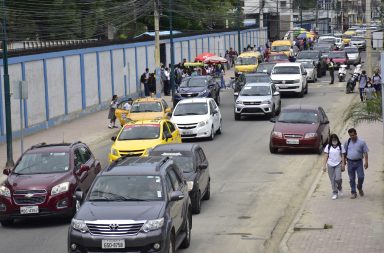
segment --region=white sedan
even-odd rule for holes
[[[310,82],[316,82],[317,80],[317,70],[316,66],[313,61],[299,61],[297,62],[301,62],[303,66],[307,73],[307,81]]]
[[[221,135],[222,131],[222,118],[220,110],[213,98],[192,98],[181,100],[176,106],[172,114],[171,120],[178,128],[183,139],[192,138],[208,138],[212,140],[214,139],[216,133]]]

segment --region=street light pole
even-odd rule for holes
[[[7,24],[6,15],[6,5],[5,0],[3,0],[3,53],[4,83],[5,112],[6,128],[7,157],[6,167],[10,167],[14,166],[13,155],[12,143],[12,139],[11,104],[10,97],[11,95],[10,90],[10,86],[8,70],[8,60],[7,41],[8,43],[6,28]]]
[[[175,84],[174,65],[174,52],[173,33],[173,0],[169,0],[169,20],[170,38],[170,53],[171,61],[170,74],[170,78],[172,101],[174,105],[175,89]]]
[[[240,0],[238,0],[237,3],[237,24],[238,40],[238,53],[240,54],[242,52],[241,49],[241,45],[240,28]]]

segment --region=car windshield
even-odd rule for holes
[[[349,34],[348,34],[344,34],[342,37],[345,39],[349,39],[353,36]]]
[[[330,43],[334,44],[336,41],[336,39],[334,38],[322,38],[324,39],[320,38],[319,38],[318,42],[321,43],[319,42],[324,43]]]
[[[43,152],[39,153],[27,153],[22,156],[21,159],[13,171],[13,173],[20,174],[29,174],[27,175],[36,174],[62,173],[68,171],[70,167],[69,162],[69,153],[65,152]]]
[[[158,139],[160,136],[160,126],[159,124],[155,124],[151,125],[147,124],[149,125],[125,125],[118,138],[118,140],[130,140],[149,139]]]
[[[318,122],[318,117],[317,113],[313,111],[299,110],[286,110],[282,112],[278,119],[278,122],[291,123],[313,124]]]
[[[366,40],[362,37],[353,37],[352,36],[351,41],[364,41]]]
[[[207,79],[203,78],[189,78],[185,79],[181,82],[180,87],[206,87],[207,85]]]
[[[255,57],[238,57],[235,63],[237,65],[253,65],[257,64],[257,58]]]
[[[316,52],[306,52],[302,51],[304,52],[300,52],[297,57],[297,59],[318,59],[318,54],[320,53]]]
[[[345,48],[345,51],[348,53],[359,53],[359,52],[358,48]]]
[[[304,68],[309,69],[314,68],[314,66],[312,62],[305,61],[300,63],[302,64]]]
[[[328,58],[333,58],[333,59],[337,58],[342,59],[346,58],[345,53],[346,52],[337,52],[333,51],[328,54]]]
[[[179,103],[176,107],[174,111],[174,116],[179,116],[198,115],[204,115],[208,114],[208,107],[207,103]]]
[[[261,73],[265,73],[270,72],[273,68],[275,64],[260,64],[258,67],[256,72]]]
[[[181,152],[169,151],[171,152],[165,151],[156,151],[149,154],[152,156],[164,156],[171,157],[174,162],[176,163],[177,167],[181,169],[184,173],[188,173],[193,172],[195,171],[194,166],[193,158],[189,152]]]
[[[240,96],[266,96],[271,95],[271,90],[269,86],[244,86],[240,93]]]
[[[162,111],[162,107],[160,102],[137,102],[132,104],[131,111],[129,112],[133,113],[152,112],[160,112]]]
[[[272,82],[272,81],[268,75],[253,75],[249,76],[245,76],[246,82],[247,83],[265,83]]]
[[[111,176],[107,176],[101,176],[97,178],[90,191],[88,199],[90,201],[159,201],[164,199],[164,195],[163,191],[162,182],[160,176],[140,176],[113,175]]]
[[[287,56],[284,54],[280,55],[270,55],[269,57],[269,61],[285,60],[288,60],[288,56]]]
[[[271,49],[272,52],[278,52],[285,51],[289,51],[290,47],[289,45],[285,45],[283,46],[272,46]]]
[[[272,72],[272,74],[300,74],[300,67],[296,66],[275,66]]]

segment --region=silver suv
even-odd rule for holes
[[[239,93],[235,103],[234,114],[235,120],[240,120],[241,116],[262,115],[267,115],[271,117],[278,115],[281,109],[281,104],[280,93],[277,87],[272,83],[250,83],[245,85]]]

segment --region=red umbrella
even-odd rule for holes
[[[209,64],[225,63],[227,63],[227,60],[225,58],[214,55],[215,56],[211,56],[205,59],[204,62],[204,63]]]
[[[199,61],[202,62],[207,58],[213,56],[214,56],[216,55],[208,52],[204,52],[206,53],[203,53],[199,55],[196,56],[195,61]]]

